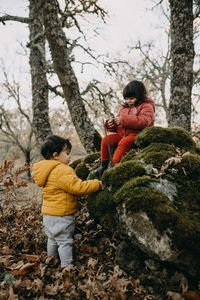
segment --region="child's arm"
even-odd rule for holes
[[[71,167],[67,166],[65,168],[65,172],[61,174],[61,175],[57,181],[56,184],[57,187],[71,194],[78,195],[86,195],[97,191],[104,188],[101,181],[97,180],[98,179],[84,181],[77,177],[75,172]]]

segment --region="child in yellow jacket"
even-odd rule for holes
[[[72,146],[69,140],[55,135],[51,135],[44,142],[41,148],[41,153],[45,159],[33,165],[33,170],[35,183],[41,187],[43,187],[42,193],[43,197],[42,210],[43,218],[43,222],[47,236],[48,236],[47,249],[48,255],[59,257],[61,262],[61,267],[67,267],[71,265],[73,260],[72,252],[73,244],[73,236],[75,225],[74,218],[74,214],[77,210],[77,195],[84,195],[92,193],[102,188],[102,183],[98,179],[83,181],[77,177],[75,171],[68,164],[70,160],[70,153]]]

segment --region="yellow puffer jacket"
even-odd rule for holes
[[[34,179],[36,184],[43,188],[42,192],[43,198],[42,210],[42,214],[61,216],[72,214],[77,211],[77,195],[84,195],[92,193],[100,189],[100,181],[96,179],[92,180],[84,181],[77,177],[75,171],[69,166],[55,160],[43,160],[33,165]]]

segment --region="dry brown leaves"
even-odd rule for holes
[[[0,217],[0,300],[29,299],[101,299],[105,300],[112,299],[162,299],[157,295],[150,294],[140,285],[139,281],[129,276],[117,266],[113,262],[116,247],[115,240],[108,236],[101,226],[97,224],[90,217],[84,205],[76,218],[76,228],[74,246],[74,261],[75,267],[68,270],[61,270],[58,259],[46,256],[46,242],[43,238],[40,209],[37,205],[33,205],[29,208],[25,208],[17,210],[12,207],[7,208],[6,217]]]

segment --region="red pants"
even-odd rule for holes
[[[123,137],[122,137],[116,133],[117,134],[111,134],[106,136],[102,139],[101,146],[101,160],[103,161],[108,160],[110,159],[109,155],[109,151],[108,146],[107,144],[111,145],[118,144],[117,148],[113,156],[112,161],[114,164],[119,163],[124,154],[129,151],[130,148],[135,138],[135,135],[130,135]]]

